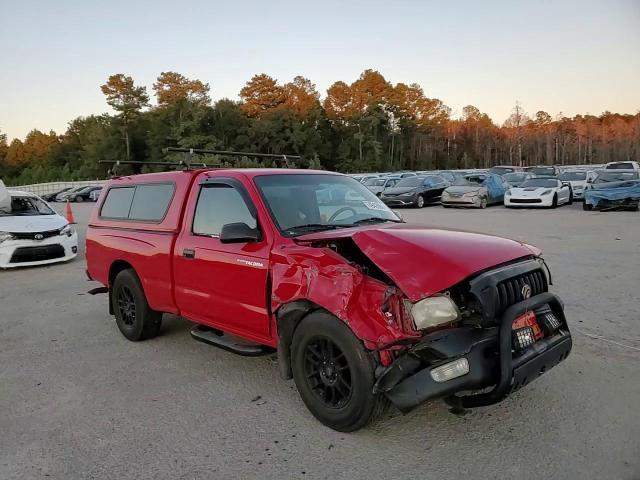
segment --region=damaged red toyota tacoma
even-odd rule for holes
[[[276,352],[282,378],[293,379],[307,408],[324,424],[339,431],[355,431],[379,416],[390,402],[403,413],[430,399],[441,398],[461,409],[495,404],[568,357],[572,343],[561,299],[549,292],[550,274],[538,248],[517,241],[481,234],[407,224],[358,181],[337,173],[289,169],[201,169],[117,177],[106,186],[90,220],[86,240],[87,273],[109,296],[109,309],[123,335],[132,342],[151,338],[159,334],[163,312],[178,315],[196,323],[190,334],[196,339],[248,357]]]

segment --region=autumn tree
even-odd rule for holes
[[[351,118],[354,116],[355,112],[353,105],[352,91],[350,86],[342,81],[337,81],[329,87],[323,105],[325,111],[328,118],[335,121],[347,122]]]
[[[204,83],[199,80],[192,80],[177,72],[168,71],[160,74],[153,86],[159,106],[175,105],[184,102],[189,102],[199,104],[209,104],[210,100],[208,95],[210,88],[208,83]]]
[[[246,115],[252,118],[260,118],[273,111],[285,102],[285,92],[283,87],[277,84],[276,80],[266,74],[260,74],[253,77],[240,91],[240,97],[243,101],[242,108]]]
[[[320,96],[316,89],[315,85],[308,79],[301,76],[296,76],[292,81],[284,85],[283,92],[284,98],[283,107],[293,112],[301,118],[312,116],[321,110],[321,106],[319,100]]]
[[[100,87],[102,92],[106,96],[107,104],[113,108],[118,114],[123,126],[126,154],[126,159],[129,160],[131,148],[129,135],[132,122],[139,116],[142,109],[149,104],[149,99],[144,86],[135,86],[132,77],[120,73],[115,75],[111,75],[106,83]]]

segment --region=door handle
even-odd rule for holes
[[[192,259],[195,258],[195,250],[191,249],[184,249],[183,252],[183,256],[188,259]]]

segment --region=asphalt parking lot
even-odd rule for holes
[[[191,340],[187,320],[166,316],[161,337],[134,344],[124,339],[108,313],[106,295],[89,296],[86,292],[94,286],[84,275],[83,244],[78,259],[67,264],[0,272],[0,479],[61,478],[167,479],[270,478],[368,479],[389,478],[640,479],[640,215],[636,212],[583,212],[579,203],[554,210],[512,211],[499,206],[482,211],[445,209],[438,206],[400,211],[407,221],[487,232],[523,240],[541,247],[552,270],[555,291],[562,296],[574,335],[574,350],[565,362],[501,404],[453,415],[442,402],[427,403],[405,417],[393,411],[380,424],[353,434],[337,433],[319,424],[304,407],[292,382],[280,380],[273,357],[245,358]],[[82,239],[92,204],[73,205]]]

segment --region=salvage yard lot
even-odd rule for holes
[[[438,206],[400,210],[406,221],[486,232],[522,240],[542,248],[552,271],[554,290],[566,303],[566,311],[574,336],[574,348],[567,361],[500,404],[455,415],[440,401],[426,404],[405,416],[393,411],[381,423],[353,434],[338,433],[319,424],[303,406],[292,381],[280,380],[274,357],[244,358],[191,340],[188,321],[166,315],[161,336],[138,344],[125,340],[108,314],[106,295],[89,296],[86,291],[98,285],[85,281],[83,241],[91,204],[73,205],[81,240],[81,255],[70,264],[0,272],[0,478],[168,478],[371,478],[582,478],[640,479],[640,214],[634,212],[584,213],[578,203],[555,210],[450,210]]]

